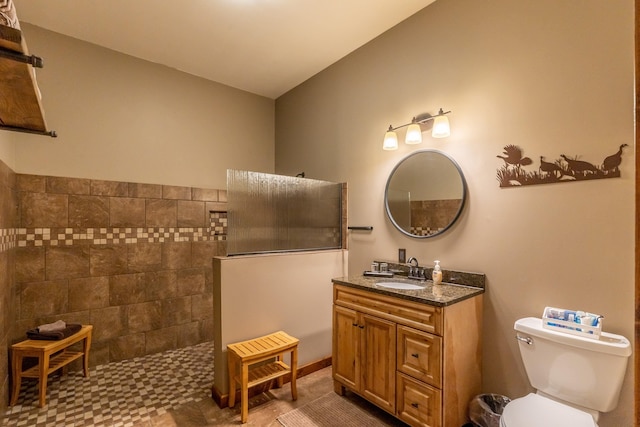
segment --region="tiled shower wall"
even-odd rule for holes
[[[14,270],[15,264],[17,216],[16,211],[17,203],[15,187],[15,173],[0,160],[0,347],[3,351],[0,355],[0,411],[5,409],[8,403],[9,381],[9,367],[8,348],[12,339],[12,328],[15,322],[17,312],[15,305],[17,294],[16,284],[14,278]]]
[[[227,254],[223,218],[209,211],[226,211],[226,191],[185,187],[16,174],[16,187],[18,203],[15,258],[15,278],[18,291],[15,302],[17,318],[11,341],[22,340],[27,329],[60,319],[73,323],[92,324],[94,328],[90,362],[92,366],[213,340],[212,257]]]

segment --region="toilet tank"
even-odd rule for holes
[[[530,384],[539,391],[560,400],[601,412],[608,412],[616,407],[631,350],[631,343],[623,336],[602,332],[599,339],[587,338],[543,328],[542,319],[530,317],[516,321],[514,326],[518,340],[520,351]]]

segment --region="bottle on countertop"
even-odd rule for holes
[[[442,272],[441,268],[439,264],[440,260],[436,260],[434,261],[435,265],[432,274],[433,285],[440,285],[442,281]]]

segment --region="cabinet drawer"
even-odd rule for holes
[[[418,329],[424,331],[437,334],[442,336],[442,308],[399,298],[389,296],[338,285],[334,285],[334,304],[350,308],[365,313],[370,314]]]
[[[415,380],[399,372],[397,378],[397,417],[408,424],[415,427],[442,427],[442,411],[441,407],[442,401],[441,391],[435,388]]]
[[[441,372],[442,338],[438,336],[400,325],[397,325],[397,369],[402,372],[424,382],[436,387],[441,388]]]

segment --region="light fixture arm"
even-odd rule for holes
[[[390,124],[388,131],[394,131],[403,128],[415,123],[419,124],[423,124],[429,121],[434,120],[438,117],[441,116],[451,113],[451,111],[447,111],[445,112],[441,107],[435,117],[428,114],[425,117],[418,120],[416,117],[413,117],[412,121],[409,123],[404,124],[396,127],[391,126]]]
[[[383,150],[396,150],[398,147],[398,139],[395,131],[404,127],[408,127],[406,134],[405,143],[411,145],[422,143],[422,130],[420,125],[433,120],[432,138],[442,138],[450,136],[450,131],[448,118],[444,116],[452,111],[444,111],[441,107],[435,116],[428,114],[413,117],[411,122],[394,127],[391,124],[385,134],[383,145]]]

